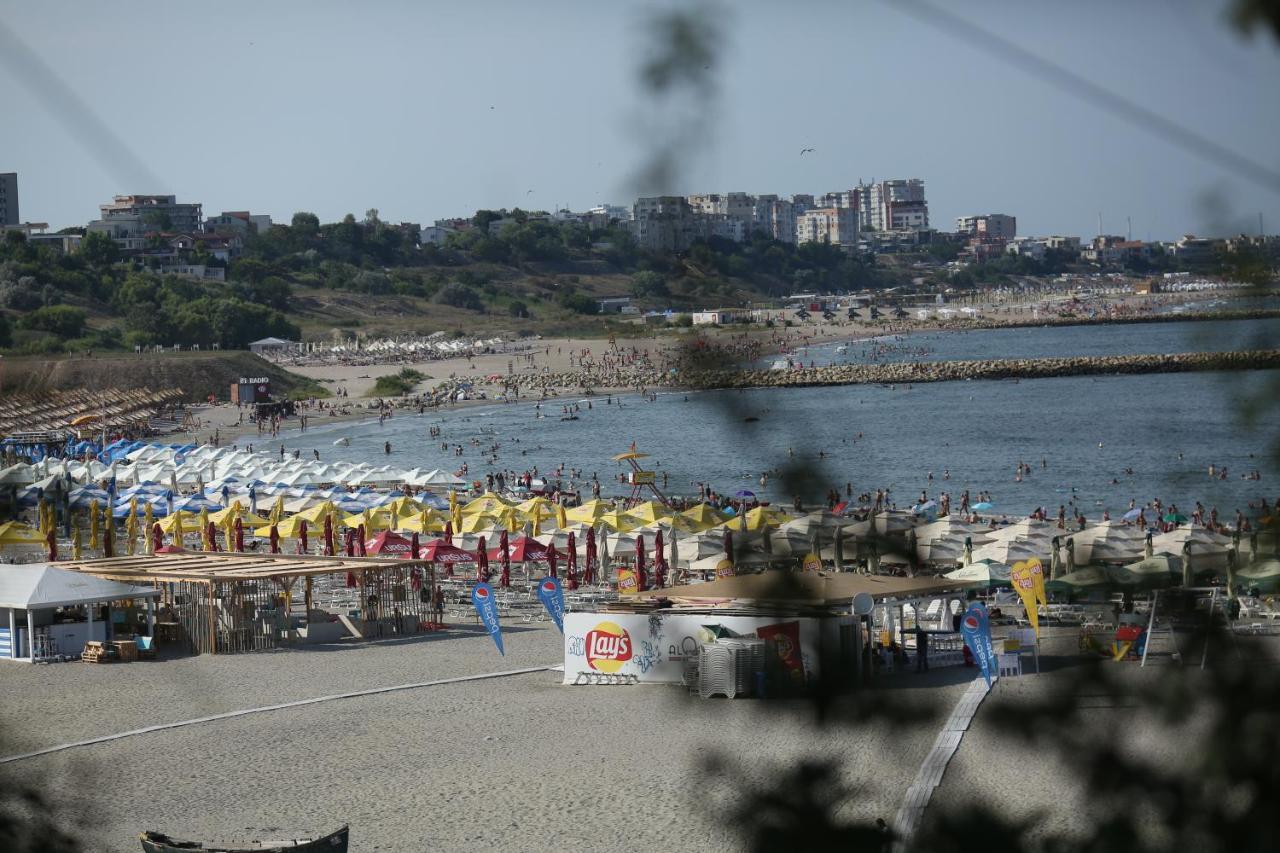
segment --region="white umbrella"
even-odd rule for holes
[[[1037,543],[1017,538],[1010,540],[999,540],[987,543],[974,550],[972,556],[972,561],[976,563],[985,560],[990,560],[1000,563],[1011,564],[1030,559],[1048,559],[1051,552],[1048,542],[1042,549]]]

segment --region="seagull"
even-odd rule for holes
[[[813,152],[816,150],[813,148],[803,148],[800,153],[802,157],[805,153]]]
[[[529,189],[527,192],[527,194],[532,194],[532,193],[534,190],[533,189]]]

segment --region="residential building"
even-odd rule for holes
[[[763,203],[758,200],[755,208],[754,227],[779,241],[794,244],[796,240],[796,205],[790,201],[774,199]]]
[[[631,297],[607,297],[601,298],[598,302],[598,310],[600,314],[618,314],[623,313],[625,309],[631,307]]]
[[[848,208],[827,207],[807,210],[796,217],[796,243],[821,242],[841,246],[855,246],[859,236],[857,226],[858,218],[856,209]]]
[[[437,224],[432,226],[423,227],[420,232],[419,237],[419,245],[425,245],[430,244],[438,246],[443,246],[450,234],[457,233],[455,229]]]
[[[146,235],[161,232],[196,233],[204,226],[200,203],[177,203],[174,195],[127,195],[115,197],[112,203],[100,205],[101,219],[90,221],[86,232],[106,233],[126,250],[138,250],[146,247]]]
[[[1074,236],[1053,235],[1043,238],[1047,249],[1062,250],[1072,252],[1078,252],[1081,248],[1081,238]]]
[[[224,211],[220,215],[208,217],[205,221],[204,228],[205,232],[216,233],[234,232],[243,235],[254,233],[264,233],[271,228],[272,222],[270,215],[254,215],[247,211]]]
[[[1016,238],[1016,217],[1003,214],[984,214],[958,217],[956,221],[957,231],[972,237],[987,238],[999,238],[1007,241]]]
[[[1048,247],[1045,239],[1022,238],[1009,241],[1006,246],[1006,251],[1010,254],[1030,258],[1034,260],[1044,260]]]
[[[1213,260],[1217,251],[1225,248],[1226,244],[1225,240],[1210,238],[1199,238],[1192,235],[1185,235],[1173,245],[1172,252],[1179,261],[1189,264],[1207,263]]]
[[[798,215],[806,210],[814,208],[816,206],[813,194],[796,194],[791,197],[792,204],[795,208],[795,213]]]
[[[641,197],[635,202],[631,224],[632,231],[639,246],[652,251],[677,251],[688,248],[698,231],[694,212],[685,198],[678,196]]]
[[[1082,250],[1081,259],[1101,265],[1121,264],[1127,261],[1140,258],[1145,259],[1150,257],[1151,246],[1140,241],[1133,241],[1117,235],[1101,235],[1093,239],[1090,245]]]
[[[608,204],[603,204],[592,208],[586,212],[593,217],[599,217],[603,216],[606,224],[611,221],[615,220],[624,222],[629,221],[632,217],[632,213],[631,209],[624,206]]]
[[[20,221],[18,184],[16,171],[7,173],[0,173],[0,226],[6,226],[17,225]]]
[[[864,223],[878,231],[907,229],[922,230],[929,228],[928,210],[923,181],[916,178],[883,181],[859,186],[859,206],[862,212]]]

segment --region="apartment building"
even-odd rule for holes
[[[985,214],[958,217],[956,221],[956,230],[971,237],[1011,240],[1016,237],[1016,217],[1003,214]]]
[[[146,234],[159,232],[194,233],[202,230],[203,220],[201,203],[177,203],[174,195],[123,195],[114,197],[113,202],[100,206],[101,219],[90,221],[87,227],[87,233],[105,233],[127,250],[141,249],[146,245]]]
[[[842,246],[855,246],[858,239],[857,219],[857,211],[851,208],[825,207],[805,211],[796,216],[796,244],[819,242]]]
[[[17,172],[0,173],[0,226],[9,226],[16,225],[20,222]]]

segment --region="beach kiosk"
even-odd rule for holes
[[[97,607],[127,600],[145,602],[149,619],[153,616],[153,601],[161,592],[154,588],[134,586],[63,569],[46,563],[6,566],[0,572],[0,658],[32,662],[64,656],[79,656],[89,641],[106,641],[108,624],[94,616]]]

